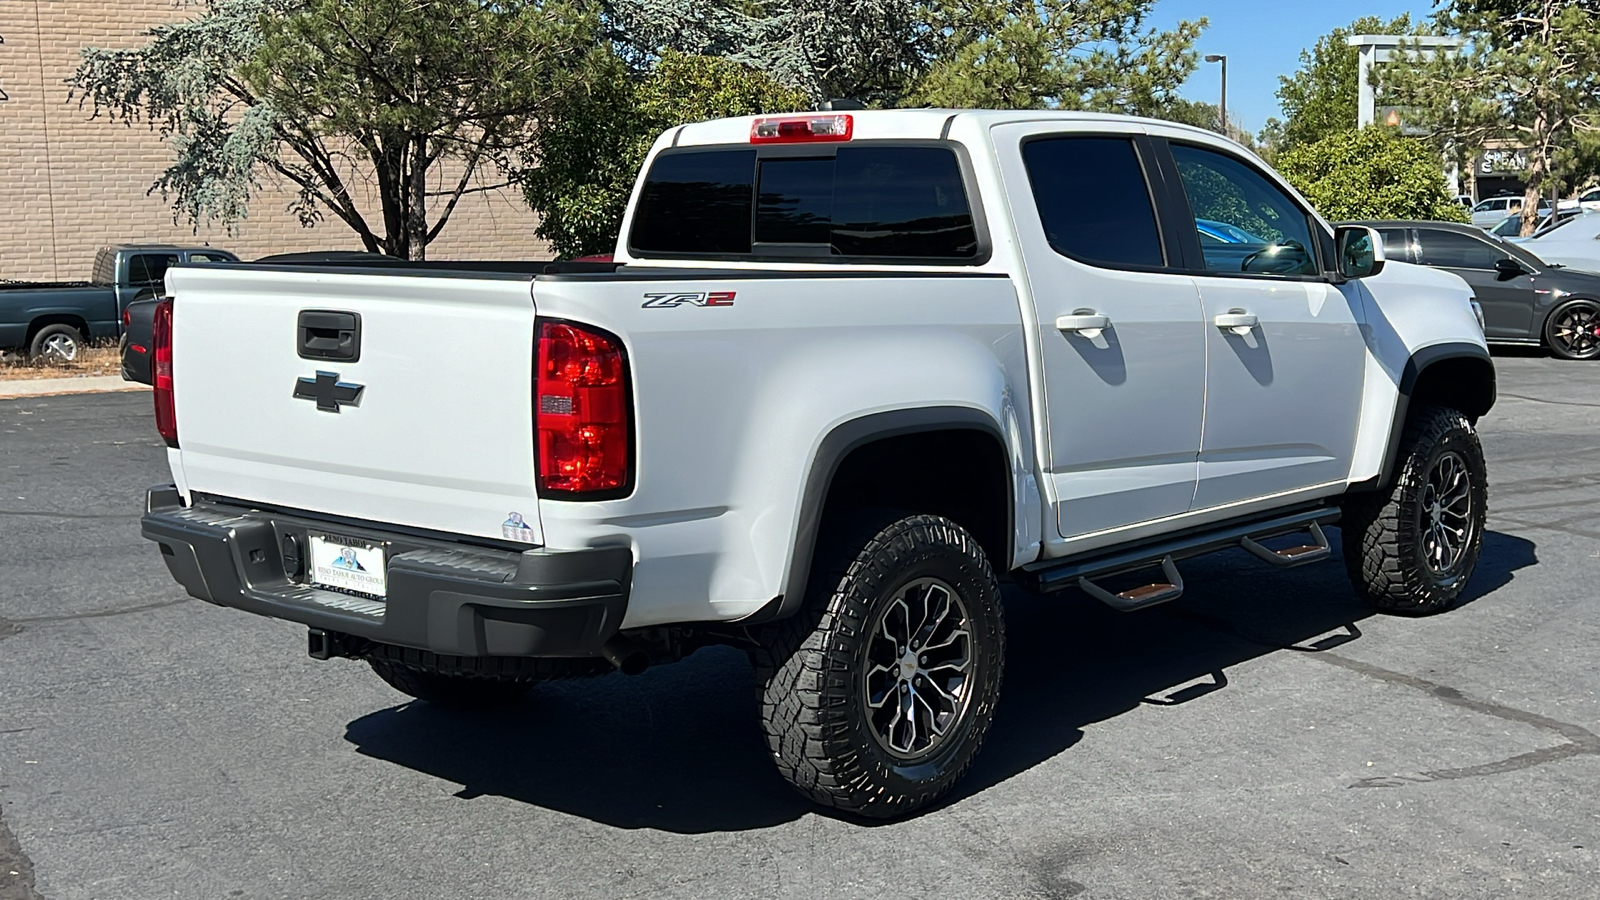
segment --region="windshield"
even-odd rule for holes
[[[1513,215],[1505,218],[1490,231],[1491,234],[1501,237],[1512,237],[1520,235],[1521,221],[1521,215]]]

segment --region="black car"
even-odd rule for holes
[[[1548,264],[1529,251],[1472,226],[1444,222],[1387,220],[1354,223],[1370,226],[1382,235],[1386,258],[1440,268],[1460,276],[1471,285],[1483,312],[1486,339],[1494,343],[1544,345],[1560,359],[1600,359],[1600,275]]]

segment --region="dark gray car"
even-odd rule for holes
[[[1545,262],[1526,249],[1468,225],[1427,221],[1384,220],[1355,223],[1374,227],[1383,237],[1386,258],[1440,268],[1464,278],[1472,287],[1484,314],[1486,340],[1498,343],[1543,344],[1556,356],[1567,359],[1600,359],[1600,275],[1568,269]]]

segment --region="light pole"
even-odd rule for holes
[[[1221,63],[1221,90],[1219,111],[1221,120],[1222,132],[1225,137],[1229,135],[1229,127],[1226,108],[1227,82],[1227,55],[1213,54],[1204,56],[1204,61],[1208,63]]]

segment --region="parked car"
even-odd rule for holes
[[[1587,214],[1570,219],[1567,223],[1540,236],[1523,240],[1520,245],[1550,263],[1563,265],[1573,269],[1600,272],[1600,214]]]
[[[1560,201],[1559,207],[1563,209],[1571,209],[1580,208],[1587,211],[1600,211],[1600,185],[1583,191],[1573,198]]]
[[[1520,214],[1509,215],[1502,222],[1490,229],[1489,233],[1514,243],[1523,241],[1546,234],[1573,218],[1587,214],[1585,210],[1575,207],[1564,209],[1558,209],[1553,212],[1540,211],[1541,218],[1537,222],[1533,234],[1526,238],[1521,236],[1522,218]]]
[[[1507,216],[1521,211],[1524,197],[1508,195],[1485,199],[1471,210],[1471,224],[1480,228],[1486,229],[1496,226]],[[1538,208],[1539,215],[1547,214],[1550,207],[1549,201],[1541,198]]]
[[[129,244],[104,247],[96,255],[89,282],[0,284],[0,349],[23,349],[32,360],[74,360],[87,339],[116,338],[122,333],[122,315],[131,302],[158,289],[167,268],[173,264],[236,261],[234,254],[208,247],[188,247],[154,244]]]
[[[1374,608],[1417,615],[1447,609],[1468,586],[1484,535],[1487,472],[1474,423],[1494,405],[1495,375],[1465,282],[1450,274],[1385,260],[1377,234],[1364,226],[1332,228],[1254,154],[1212,132],[1173,123],[1075,112],[883,110],[726,119],[674,127],[653,144],[623,220],[614,263],[565,263],[534,275],[481,267],[177,266],[155,315],[155,414],[175,480],[149,490],[141,529],[186,591],[212,603],[307,625],[311,656],[359,658],[398,691],[437,704],[514,705],[536,679],[668,663],[713,643],[750,652],[766,745],[780,773],[812,800],[866,817],[903,816],[938,800],[972,765],[998,702],[1006,647],[999,576],[1046,594],[1070,589],[1127,612],[1182,596],[1182,560],[1236,547],[1279,569],[1333,558],[1325,527],[1337,519],[1355,593]],[[1201,242],[1197,215],[1259,235],[1250,243]]]
[[[1494,343],[1545,345],[1554,355],[1564,359],[1600,359],[1600,274],[1568,269],[1549,262],[1529,250],[1533,242],[1516,245],[1470,226],[1438,222],[1390,220],[1355,222],[1376,229],[1384,240],[1386,259],[1407,261],[1448,271],[1463,278],[1472,287],[1483,318],[1486,339]]]
[[[1262,244],[1269,243],[1262,238],[1240,227],[1224,222],[1201,218],[1196,218],[1196,228],[1203,243],[1216,242],[1234,244],[1247,243]]]

